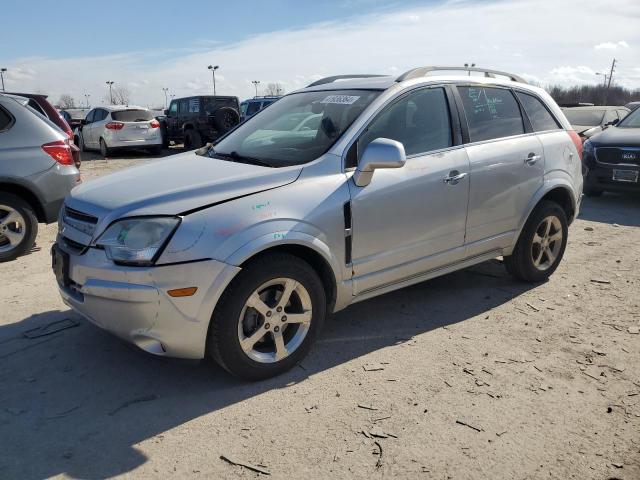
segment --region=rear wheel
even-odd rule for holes
[[[230,373],[247,380],[260,380],[280,374],[293,367],[307,355],[323,323],[326,312],[326,298],[322,282],[315,271],[305,262],[297,257],[287,254],[274,254],[259,259],[245,267],[231,283],[221,298],[213,314],[209,331],[208,350],[215,360]]]
[[[557,268],[563,256],[566,246],[568,230],[568,221],[564,211],[556,202],[542,201],[534,210],[525,224],[512,255],[504,257],[504,263],[509,273],[521,280],[532,282],[539,282],[547,279]]]
[[[199,148],[203,145],[202,141],[201,136],[198,131],[192,130],[187,130],[185,134],[184,147],[185,149],[190,150]]]
[[[106,158],[107,157],[110,155],[111,151],[107,146],[107,145],[104,139],[102,138],[100,138],[100,152],[102,156]]]
[[[86,152],[87,150],[82,133],[80,133],[78,137],[78,141],[79,147],[82,152]]]
[[[38,226],[37,219],[33,210],[29,204],[20,198],[12,194],[4,193],[0,193],[0,262],[10,261],[25,253],[31,249],[35,242],[38,230]]]

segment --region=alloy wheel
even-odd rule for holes
[[[558,217],[552,215],[544,218],[535,230],[531,247],[531,257],[534,265],[538,270],[543,271],[549,269],[554,263],[559,254],[562,247],[563,233],[561,221]]]
[[[26,233],[26,223],[24,217],[16,210],[12,207],[0,204],[0,253],[11,251],[19,245],[24,240]]]
[[[246,301],[238,321],[238,338],[242,349],[247,356],[258,363],[274,363],[282,360],[296,351],[303,342],[310,328],[312,317],[312,304],[310,295],[302,284],[290,278],[277,278],[264,283],[253,292]]]

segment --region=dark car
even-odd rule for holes
[[[82,120],[85,118],[86,114],[89,110],[88,108],[72,108],[68,109],[60,110],[60,114],[70,126],[73,131],[82,124]]]
[[[585,168],[585,178],[584,193],[588,196],[599,196],[605,191],[633,191],[640,192],[639,176],[640,172],[640,109],[636,109],[617,124],[592,137],[584,143],[583,163]]]
[[[172,100],[169,109],[165,110],[165,117],[160,120],[165,148],[171,140],[176,143],[183,143],[186,149],[193,149],[202,147],[206,142],[213,142],[239,124],[240,119],[238,98],[233,96],[194,96]]]
[[[280,98],[279,96],[266,96],[262,97],[256,97],[243,101],[240,105],[240,121],[243,122]]]

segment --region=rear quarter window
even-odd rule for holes
[[[517,135],[524,133],[524,126],[519,106],[511,91],[507,89],[478,86],[460,86],[459,90],[466,115],[469,132],[470,142],[476,142]]]
[[[533,130],[537,132],[550,130],[554,130],[560,128],[559,124],[539,99],[531,95],[521,92],[515,92],[522,105],[532,125]]]

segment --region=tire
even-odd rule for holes
[[[557,268],[563,256],[566,247],[568,232],[568,222],[565,212],[557,203],[545,200],[540,202],[531,214],[524,227],[517,242],[512,255],[504,257],[504,264],[510,274],[520,280],[528,282],[541,282],[547,279]],[[544,245],[548,245],[547,251],[542,251]],[[556,236],[561,233],[561,239]],[[550,228],[546,228],[550,222]]]
[[[245,380],[261,380],[281,374],[295,366],[307,355],[321,328],[326,314],[326,298],[322,281],[311,266],[296,256],[278,253],[262,257],[247,265],[230,284],[220,299],[212,315],[207,342],[207,350],[217,363],[230,373]],[[282,297],[284,288],[293,279],[295,286],[284,309],[280,310],[278,292]],[[277,331],[282,341],[283,350],[276,346]],[[261,305],[262,314],[246,303]],[[278,358],[278,352],[284,352],[284,357]],[[252,296],[256,291],[261,292],[258,297]],[[249,298],[257,298],[257,304]],[[297,321],[292,321],[297,312]],[[297,323],[304,318],[305,322]],[[244,350],[241,343],[245,343]]]
[[[238,112],[234,109],[229,107],[222,107],[214,112],[213,116],[214,124],[219,132],[225,133],[233,128],[240,123],[240,117]]]
[[[35,214],[31,206],[24,200],[12,194],[0,192],[0,262],[4,262],[12,260],[28,252],[34,245],[38,230],[38,222]],[[3,222],[11,212],[17,222]],[[20,231],[20,237],[14,234]],[[6,234],[10,232],[11,238]],[[17,243],[12,245],[12,241]]]
[[[79,145],[78,145],[82,153],[83,152],[87,152],[87,150],[82,133],[80,133],[78,139]]]
[[[603,195],[604,191],[605,190],[594,188],[595,187],[584,186],[583,191],[584,195],[588,197],[599,197]]]
[[[191,129],[186,131],[185,136],[184,145],[184,149],[191,150],[199,148],[203,146],[203,141],[202,143],[201,135],[196,131]]]
[[[101,155],[105,158],[111,155],[111,151],[107,146],[106,141],[102,138],[100,138],[100,151]]]

